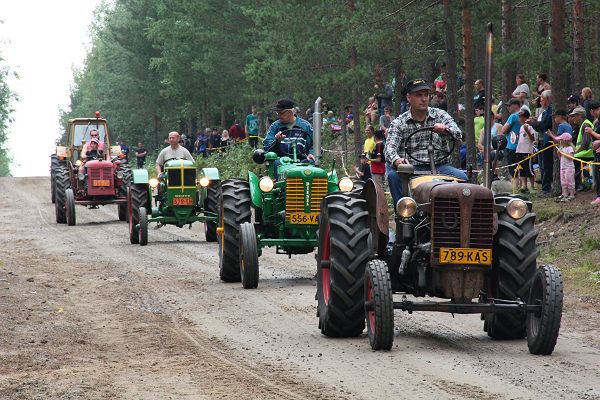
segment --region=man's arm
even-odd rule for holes
[[[165,153],[163,149],[159,154],[156,160],[155,168],[156,168],[157,175],[160,175],[162,172],[162,165],[164,162]]]
[[[396,161],[404,162],[405,160],[401,158],[398,152],[402,141],[402,136],[400,130],[399,123],[393,121],[388,131],[388,137],[385,145],[384,150],[385,159],[395,168]]]
[[[274,151],[275,148],[277,144],[277,139],[276,141],[275,134],[279,131],[279,127],[280,125],[276,122],[274,122],[270,127],[267,133],[263,142],[263,147],[266,152],[270,151]]]
[[[439,121],[445,125],[453,138],[458,141],[462,141],[462,132],[454,120],[446,111],[440,110],[440,116]]]
[[[544,112],[541,121],[530,119],[529,123],[531,127],[535,130],[539,132],[545,132],[548,130],[552,129],[552,110],[549,106]]]

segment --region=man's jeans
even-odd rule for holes
[[[396,170],[388,163],[386,163],[386,172],[388,180],[388,183],[392,197],[394,209],[397,203],[403,195],[401,181],[400,177]],[[436,165],[437,173],[441,175],[448,175],[467,181],[467,175],[463,171],[448,164]],[[415,165],[415,171],[426,171],[430,170],[430,166],[420,165]]]

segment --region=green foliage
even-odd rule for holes
[[[586,237],[581,244],[581,248],[585,251],[588,252],[594,250],[599,250],[600,248],[600,239],[592,237]]]
[[[11,91],[7,81],[11,72],[9,68],[3,65],[4,58],[0,57],[0,176],[10,176],[10,168],[11,158],[4,146],[8,139],[8,128],[10,123],[12,122],[11,115],[13,111],[11,103],[15,98],[15,94]]]
[[[213,167],[218,169],[220,176],[222,180],[234,178],[238,178],[247,179],[248,171],[252,171],[260,175],[261,168],[264,170],[264,166],[256,164],[252,160],[252,154],[253,150],[245,141],[231,146],[225,151],[213,154],[205,158],[200,156],[196,158],[196,164],[199,169],[209,167]]]

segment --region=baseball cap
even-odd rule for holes
[[[556,109],[558,110],[554,111],[553,116],[560,116],[567,117],[567,111],[563,109]]]
[[[359,158],[367,158],[367,154],[365,153],[361,153],[359,156]]]
[[[556,141],[560,140],[571,141],[572,139],[572,135],[567,132],[563,132],[563,133],[555,138]]]
[[[281,111],[285,110],[292,109],[295,107],[295,103],[290,99],[279,99],[272,109],[275,111]]]
[[[423,90],[430,90],[430,84],[426,81],[422,79],[415,79],[408,82],[405,89],[406,93],[411,93]]]
[[[588,105],[588,108],[591,109],[595,109],[600,108],[600,101],[596,100],[591,100]]]
[[[573,95],[569,96],[568,101],[568,103],[575,103],[579,104],[580,100],[579,96],[575,94],[576,95]]]
[[[529,111],[525,109],[521,109],[518,114],[519,116],[523,116],[527,118],[529,118],[531,116]]]
[[[579,106],[576,106],[569,115],[570,116],[578,115],[585,116],[586,116],[586,111],[583,107]]]

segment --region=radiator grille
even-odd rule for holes
[[[168,169],[168,185],[171,187],[176,187],[187,186],[191,187],[196,186],[196,170],[188,168],[183,170],[184,181],[182,186],[181,173],[181,169],[177,168],[178,169]]]
[[[460,223],[461,219],[459,203],[457,198],[435,198],[433,205],[433,219],[432,223],[433,229],[432,233],[433,249],[433,256],[435,260],[439,260],[439,249],[442,247],[460,247]]]
[[[286,217],[291,213],[304,213],[305,212],[305,182],[300,178],[288,178],[286,181]],[[326,178],[317,178],[312,181],[310,197],[310,213],[318,213],[320,210],[320,202],[327,193],[328,184]]]
[[[487,199],[476,199],[471,214],[470,243],[470,247],[475,248],[491,248],[493,244],[493,240],[494,220],[493,216],[494,210],[494,202],[492,198]]]
[[[88,168],[88,174],[92,180],[108,180],[112,181],[113,177],[113,171],[112,167],[102,167],[100,168]]]

